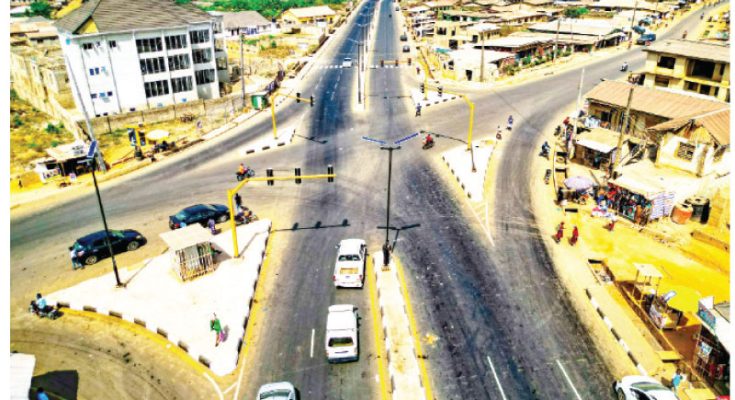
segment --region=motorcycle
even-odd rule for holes
[[[625,64],[625,63],[621,66],[620,71],[623,72],[627,72],[628,68],[628,64]]]
[[[236,177],[237,181],[242,181],[246,178],[250,178],[255,176],[255,171],[251,168],[247,168],[244,173],[236,172]]]
[[[548,185],[551,177],[551,169],[547,169],[545,173],[544,180],[545,184]]]
[[[435,143],[432,139],[431,141],[424,141],[423,144],[422,148],[423,150],[427,150],[433,148]]]
[[[236,215],[235,218],[235,222],[238,224],[248,224],[258,220],[258,218],[254,213],[250,212],[247,214],[241,213]]]
[[[47,306],[43,309],[37,308],[35,301],[31,301],[29,308],[29,312],[36,315],[40,318],[48,318],[54,320],[61,316],[60,311],[56,308],[52,306]]]
[[[549,157],[549,149],[547,148],[542,148],[541,153],[540,151],[539,156],[546,158],[548,161]]]

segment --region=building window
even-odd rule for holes
[[[189,32],[191,41],[192,44],[205,43],[209,41],[209,31],[207,30],[200,30],[198,31],[193,31]]]
[[[107,94],[108,97],[110,97],[114,94],[113,93],[112,91],[108,91]]]
[[[673,69],[676,61],[677,60],[673,57],[661,56],[658,61],[657,66],[658,67],[660,68]]]
[[[694,82],[688,81],[686,81],[686,90],[691,91],[695,91],[695,93],[698,89],[698,84]]]
[[[700,94],[709,95],[711,90],[711,86],[709,85],[700,85],[699,90],[699,92]]]
[[[149,82],[145,82],[144,86],[146,95],[147,99],[148,98],[165,95],[169,94],[169,88],[167,80],[160,80],[162,81]]]
[[[196,82],[199,85],[204,84],[211,83],[215,81],[215,74],[213,69],[209,69],[207,70],[203,70],[197,71],[195,72]]]
[[[192,51],[192,56],[195,64],[198,64],[210,62],[212,58],[211,49],[196,49]]]
[[[181,49],[187,47],[186,34],[178,35],[169,36],[165,37],[165,40],[167,49]]]
[[[729,146],[721,146],[716,149],[714,153],[714,157],[713,157],[715,162],[718,162],[722,160],[723,156],[727,150],[728,150]]]
[[[680,142],[675,155],[679,158],[690,161],[693,159],[694,152],[695,150],[695,146],[689,143],[685,142]]]
[[[100,75],[100,69],[98,67],[94,67],[89,69],[90,76]]]
[[[92,50],[93,48],[93,44],[91,43],[83,43],[82,46],[83,50]]]
[[[720,64],[720,70],[719,75],[724,76],[725,74],[725,72],[726,64]]]
[[[155,57],[157,58],[140,59],[140,65],[141,71],[143,75],[162,72],[166,71],[165,65],[163,57]]]
[[[171,85],[174,93],[178,93],[192,90],[193,84],[192,86],[192,81],[190,76],[185,76],[187,77],[173,78],[171,81]]]
[[[162,46],[162,42],[160,37],[158,38],[136,39],[136,45],[138,53],[144,53],[161,51],[163,47]]]
[[[657,86],[664,87],[668,87],[670,82],[669,78],[657,75],[656,77],[655,75],[654,85]]]
[[[188,54],[183,54],[179,55],[175,55],[168,58],[168,65],[170,71],[174,71],[186,69],[190,68],[190,60]]]
[[[95,93],[93,93],[89,96],[93,99],[96,99],[97,98],[97,94]]]
[[[115,40],[112,40],[108,41],[108,44],[109,48],[116,48],[117,46],[117,44]]]
[[[709,79],[712,79],[714,73],[715,63],[711,62],[698,60],[694,60],[691,64],[691,71],[689,76],[697,77],[701,77]]]

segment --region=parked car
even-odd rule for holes
[[[256,400],[297,400],[297,395],[295,387],[289,382],[283,382],[269,383],[260,387]]]
[[[406,34],[402,34],[400,37],[400,41],[407,41],[408,39]]]
[[[175,214],[169,217],[169,226],[172,230],[180,228],[183,223],[187,225],[198,223],[205,227],[210,218],[214,219],[218,224],[229,220],[229,209],[225,205],[217,204],[198,204],[183,209]]]
[[[333,276],[333,280],[335,287],[363,287],[363,280],[366,262],[366,257],[367,253],[365,240],[359,239],[346,239],[341,241],[337,247],[338,251]]]
[[[656,380],[650,377],[644,376],[627,376],[614,383],[614,388],[617,400],[677,400],[676,395],[666,387]]]
[[[359,357],[358,352],[358,329],[356,308],[350,304],[343,304],[329,306],[325,339],[326,354],[328,362],[356,361]]]
[[[652,32],[644,32],[646,33],[640,35],[636,42],[638,44],[645,44],[649,42],[652,42],[656,40],[656,34]]]
[[[342,67],[348,68],[352,67],[352,62],[351,58],[347,57],[348,58],[344,58],[342,65]]]
[[[410,46],[408,45],[404,45],[402,49],[403,52],[406,53],[410,52]]]
[[[76,252],[79,261],[86,265],[93,265],[103,258],[110,257],[110,253],[105,238],[105,230],[86,235],[76,240],[70,249]],[[136,250],[147,243],[147,239],[141,234],[134,230],[127,229],[125,230],[109,230],[110,236],[110,243],[112,247],[113,254],[118,254],[123,252]]]

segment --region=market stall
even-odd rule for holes
[[[697,317],[701,322],[701,327],[699,332],[692,362],[694,368],[718,394],[726,395],[730,393],[729,361],[730,363],[729,353],[731,345],[731,340],[729,316],[730,315],[729,302],[715,304],[713,295],[699,300],[698,305]]]
[[[186,281],[213,271],[216,269],[215,251],[210,242],[212,235],[210,231],[204,228],[200,224],[196,224],[160,234],[160,237],[167,243],[172,259],[172,268],[183,281]]]
[[[686,325],[690,318],[697,312],[696,307],[696,302],[701,296],[698,292],[685,286],[677,285],[672,286],[664,284],[661,284],[655,293],[647,295],[642,304],[653,324],[658,328],[663,330],[670,329],[675,329],[680,326]]]
[[[608,182],[608,190],[607,194],[608,206],[624,217],[639,224],[644,224],[670,215],[674,206],[675,192],[663,187],[657,182],[644,180],[639,177],[635,178],[628,175],[623,175]]]
[[[615,159],[617,152],[617,144],[619,133],[606,129],[596,127],[589,131],[578,135],[575,141],[575,145],[574,160],[580,164],[594,169],[607,170]]]

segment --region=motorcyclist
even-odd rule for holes
[[[434,143],[434,141],[430,133],[427,133],[424,140],[423,144],[426,145],[430,145]]]
[[[682,39],[686,39],[688,33],[689,32],[685,30],[682,35]]]
[[[550,148],[550,147],[547,141],[546,141],[542,144],[541,148],[541,152],[544,156],[548,155]]]
[[[422,105],[418,104],[416,106],[416,116],[420,116],[421,114],[421,106]]]
[[[627,61],[624,61],[621,67],[621,71],[625,72],[626,71],[628,70],[628,65]]]
[[[508,130],[510,130],[512,129],[513,121],[514,123],[513,117],[511,114],[508,118],[507,127]]]
[[[247,170],[243,163],[240,163],[237,174],[241,176],[243,176],[246,174]]]

